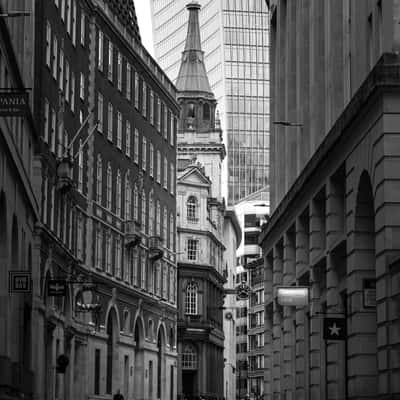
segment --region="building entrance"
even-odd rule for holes
[[[195,371],[186,370],[182,371],[182,390],[183,394],[187,396],[188,400],[189,400],[194,397],[195,391],[195,379],[196,371]]]

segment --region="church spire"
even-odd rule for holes
[[[198,93],[206,97],[214,97],[208,79],[204,62],[204,54],[201,48],[201,42],[199,20],[199,11],[201,7],[197,1],[191,1],[186,7],[189,11],[189,18],[187,35],[185,48],[182,54],[182,58],[181,65],[176,83],[178,91],[187,93],[180,93],[183,95]]]

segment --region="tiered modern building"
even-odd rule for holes
[[[225,339],[223,328],[227,326],[223,321],[224,285],[229,276],[232,282],[234,262],[234,254],[240,239],[240,229],[234,213],[227,210],[221,192],[221,164],[226,154],[219,121],[216,111],[217,103],[211,89],[205,69],[203,52],[201,48],[199,17],[200,4],[192,2],[187,5],[189,20],[185,47],[182,54],[181,65],[176,84],[178,91],[177,96],[181,111],[178,127],[177,145],[178,157],[177,193],[178,236],[178,352],[179,356],[178,397],[193,399],[201,397],[208,399],[233,399],[234,393],[229,385],[234,384],[234,356],[230,353],[224,355],[224,344],[228,349],[233,347],[234,341],[232,322],[228,318],[228,343]],[[229,241],[228,253],[226,245]]]
[[[267,203],[260,202],[257,192],[240,201],[235,207],[242,233],[241,243],[237,251],[236,280],[237,285],[246,284],[250,290],[249,299],[236,299],[236,335],[237,367],[236,371],[237,383],[237,399],[242,399],[248,396],[252,399],[258,400],[263,394],[264,366],[263,346],[264,342],[264,287],[263,260],[261,256],[261,249],[257,243],[258,237],[262,224],[266,222],[269,208]]]
[[[258,192],[260,199],[266,200],[267,191],[261,189],[268,185],[269,147],[269,31],[268,9],[265,1],[255,0],[248,0],[241,2],[231,0],[211,1],[201,0],[200,25],[202,33],[202,45],[205,52],[205,63],[212,90],[218,102],[218,109],[223,130],[224,142],[227,146],[227,156],[222,166],[222,192],[230,205],[234,204],[254,192]],[[156,58],[169,76],[174,82],[178,75],[181,53],[184,47],[187,24],[185,6],[187,0],[151,0]]]
[[[7,398],[66,399],[110,398],[119,389],[126,399],[175,399],[177,394],[177,318],[175,241],[176,213],[176,129],[179,112],[175,87],[142,46],[132,1],[102,0],[60,0],[36,2],[33,10],[31,1],[4,2],[2,11],[18,8],[27,11],[25,23],[1,19],[1,36],[0,81],[3,88],[32,88],[32,113],[23,118],[1,118],[0,258],[2,263],[0,320],[0,390],[7,394]],[[32,290],[29,294],[7,293],[8,271],[32,272]],[[16,290],[26,281],[18,279]]]
[[[399,273],[400,241],[400,196],[399,192],[400,166],[400,81],[400,38],[398,21],[400,14],[397,1],[350,2],[346,1],[294,1],[268,1],[271,17],[272,120],[280,123],[272,128],[271,216],[260,237],[266,267],[265,298],[266,307],[265,374],[265,398],[328,399],[400,399],[399,361],[400,347],[400,286]],[[309,303],[304,308],[278,305],[275,296],[278,286],[305,286],[309,288]]]

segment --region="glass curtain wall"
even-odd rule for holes
[[[223,166],[224,170],[222,175],[223,195],[228,198],[228,204],[235,204],[242,199],[268,185],[269,144],[269,18],[266,2],[258,0],[199,0],[202,7],[200,14],[200,25],[203,50],[205,54],[205,62],[211,87],[218,102],[218,109],[224,133],[224,142],[227,148],[227,156]],[[155,51],[156,58],[171,80],[175,82],[179,69],[187,28],[187,12],[185,7],[189,0],[151,0]]]

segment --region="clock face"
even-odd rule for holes
[[[227,312],[225,315],[225,319],[230,320],[233,318],[232,313],[231,312]]]

